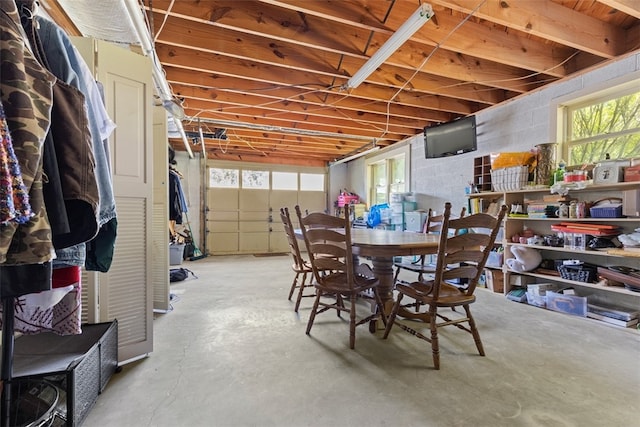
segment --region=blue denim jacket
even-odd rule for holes
[[[96,165],[95,170],[100,199],[98,224],[102,226],[116,217],[116,209],[111,176],[110,160],[106,141],[115,127],[108,115],[104,106],[100,89],[86,63],[72,43],[66,33],[55,23],[41,16],[36,16],[38,32],[50,70],[56,77],[77,88],[85,95],[85,105],[89,123]],[[84,243],[76,246],[56,251],[57,258],[54,264],[79,265],[84,265],[86,253]]]

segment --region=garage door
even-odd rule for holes
[[[253,254],[286,253],[289,249],[279,215],[279,208],[287,206],[290,210],[295,221],[294,205],[300,205],[304,210],[315,211],[326,209],[325,173],[323,169],[310,170],[306,169],[294,170],[287,168],[266,170],[263,165],[259,166],[246,165],[240,166],[214,163],[209,166],[209,188],[207,194],[207,213],[206,217],[207,239],[207,247],[211,254]]]

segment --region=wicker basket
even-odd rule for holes
[[[576,281],[581,282],[590,283],[595,280],[597,271],[597,267],[593,265],[585,264],[578,265],[558,265],[557,269],[563,279]]]
[[[622,198],[609,198],[607,199],[602,199],[594,202],[590,208],[590,216],[593,218],[618,218],[622,217]],[[600,203],[605,201],[612,202],[620,202],[614,206],[596,206]]]
[[[493,191],[510,191],[519,190],[527,186],[528,178],[528,166],[517,166],[513,167],[510,167],[491,170],[491,182]]]

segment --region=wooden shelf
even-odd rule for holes
[[[568,184],[569,188],[569,193],[578,192],[594,192],[604,190],[614,190],[617,192],[640,187],[640,181],[636,181],[632,182],[623,182],[608,184],[594,184],[588,181],[585,188],[571,188],[571,184]],[[536,193],[547,192],[551,195],[550,188],[551,187],[544,186],[540,187],[535,187],[509,191],[505,192],[511,194],[516,193]]]
[[[640,217],[612,218],[530,218],[526,216],[505,216],[502,231],[503,238],[495,244],[501,244],[504,249],[503,280],[503,291],[506,295],[516,286],[525,286],[529,283],[555,283],[558,288],[570,286],[582,290],[583,294],[597,290],[615,305],[624,299],[623,305],[637,305],[640,301],[640,293],[621,286],[606,286],[604,280],[598,283],[589,283],[564,279],[553,270],[536,270],[539,272],[522,272],[511,270],[505,262],[514,256],[512,249],[519,247],[537,249],[544,259],[554,260],[572,258],[601,266],[617,265],[637,268],[637,260],[640,256],[640,251],[626,251],[619,249],[612,249],[601,251],[516,243],[511,242],[511,237],[528,229],[540,236],[558,233],[550,227],[561,222],[576,223],[591,223],[595,225],[612,224],[618,226],[622,233],[628,233],[640,226]],[[498,192],[480,189],[478,193],[467,194],[468,202],[471,213],[475,210],[482,210],[494,202],[510,206],[520,204],[524,207],[529,199],[539,198],[545,200],[544,193],[551,195],[550,186],[537,186],[519,190]],[[622,191],[640,189],[640,182],[626,182],[595,185],[590,182],[583,188],[569,188],[569,194],[564,197],[579,201],[597,200],[606,197],[621,197]],[[482,164],[477,158],[473,165],[479,170]],[[512,285],[512,278],[522,278],[522,280]],[[553,205],[553,201],[539,203],[547,203]],[[534,197],[528,197],[529,193]],[[613,327],[620,327],[606,324]]]
[[[574,222],[578,223],[601,222],[607,223],[610,222],[639,222],[640,218],[593,218],[589,217],[585,218],[540,218],[518,217],[507,217],[509,221],[517,220],[524,221],[546,221],[558,223],[559,222]]]
[[[604,265],[625,265],[630,267],[637,265],[636,253],[630,254],[620,250],[596,251],[537,245],[531,245],[511,242],[510,237],[521,232],[527,228],[531,230],[536,234],[541,236],[557,233],[550,228],[554,224],[562,222],[577,223],[608,224],[618,225],[623,233],[627,233],[640,226],[640,218],[532,218],[520,216],[516,217],[507,216],[504,220],[504,237],[501,242],[505,250],[504,260],[514,257],[510,249],[517,247],[523,247],[535,249],[542,252],[543,258],[558,259],[568,257],[586,260],[590,258],[598,260],[597,264]],[[470,205],[484,202],[492,202],[501,199],[508,206],[515,204],[524,204],[527,194],[551,194],[550,187],[542,186],[536,186],[520,190],[499,192],[481,192],[468,195]],[[573,281],[563,279],[559,276],[529,272],[523,273],[512,271],[505,264],[503,268],[505,273],[505,293],[510,292],[509,276],[513,274],[533,277],[547,281],[617,293],[640,298],[640,293],[634,292],[621,287],[614,287]],[[569,195],[580,200],[587,200],[591,197],[601,197],[603,193],[615,197],[620,197],[622,191],[633,189],[640,189],[640,182],[626,182],[595,185],[589,181],[584,188],[569,188]]]
[[[504,196],[504,192],[498,192],[486,191],[484,192],[468,194],[467,197],[472,198],[485,198],[489,199],[493,198],[495,199],[500,198]]]
[[[564,283],[574,286],[579,286],[593,289],[597,289],[606,291],[635,296],[636,297],[640,296],[640,293],[628,290],[624,287],[612,286],[606,286],[596,283],[591,283],[576,281],[565,279],[559,276],[554,276],[530,272],[519,272],[507,270],[508,273],[521,275],[543,279],[549,281]]]
[[[482,192],[491,190],[491,168],[490,155],[479,157],[474,158],[473,184],[477,190]]]
[[[582,250],[560,247],[547,246],[539,245],[531,245],[525,244],[504,242],[504,246],[512,246],[528,247],[540,250],[560,252],[565,253],[569,253],[583,255],[589,255],[609,257],[629,258],[629,256],[626,256],[620,252],[616,253],[611,253],[608,251]]]

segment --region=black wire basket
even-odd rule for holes
[[[563,279],[576,281],[581,282],[590,283],[595,281],[597,271],[597,267],[593,265],[587,264],[579,264],[577,265],[561,265],[557,266],[557,269]]]

